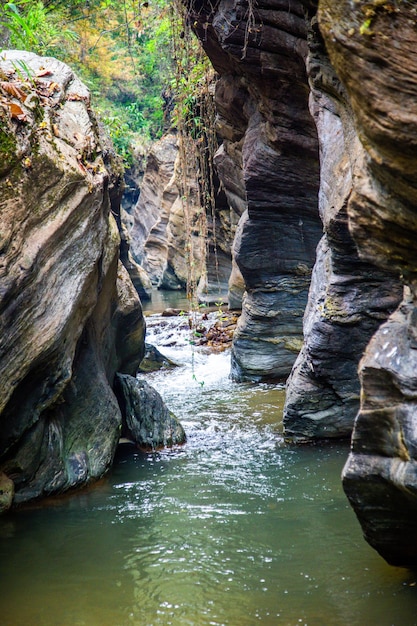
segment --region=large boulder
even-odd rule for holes
[[[153,451],[160,448],[183,444],[187,438],[181,425],[173,414],[166,406],[160,394],[143,379],[135,378],[131,376],[118,374],[116,378],[116,390],[122,410],[122,428],[121,433],[123,437],[137,444],[138,447],[145,451]]]
[[[0,402],[0,468],[15,484],[15,503],[65,490],[102,476],[111,464],[118,439],[121,415],[112,387],[115,372],[119,370],[134,374],[143,355],[144,324],[139,299],[118,259],[120,239],[113,213],[120,198],[122,173],[105,141],[101,142],[99,129],[90,108],[89,92],[67,65],[56,60],[18,51],[3,51],[0,60],[0,153],[0,376],[3,384]]]
[[[353,4],[347,0],[340,1],[322,0],[319,6],[319,21],[331,61],[345,87],[353,112],[356,132],[363,148],[353,170],[352,189],[347,208],[350,229],[362,257],[389,271],[397,271],[406,286],[404,299],[397,310],[377,332],[367,348],[360,366],[360,377],[362,386],[360,410],[355,423],[351,452],[343,473],[344,488],[358,516],[367,539],[391,564],[416,566],[417,562],[417,495],[416,412],[417,380],[415,374],[416,321],[417,317],[417,267],[415,251],[417,232],[417,108],[417,69],[414,51],[417,44],[414,3],[373,3],[366,8],[361,3]]]

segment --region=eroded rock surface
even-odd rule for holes
[[[349,231],[347,209],[353,185],[352,174],[357,162],[363,160],[363,147],[356,132],[348,96],[330,63],[319,32],[316,19],[313,19],[310,37],[308,64],[311,88],[310,107],[317,127],[320,144],[320,174],[319,209],[325,233],[317,249],[317,256],[304,321],[304,343],[288,381],[284,417],[284,429],[286,437],[298,441],[320,438],[350,436],[359,406],[360,385],[357,370],[359,361],[370,339],[379,326],[396,307],[402,296],[402,288],[398,277],[378,269],[374,264],[359,258],[355,244]]]
[[[208,303],[227,300],[228,283],[232,268],[231,249],[237,220],[231,214],[217,180],[213,176],[213,208],[202,207],[201,191],[196,175],[197,165],[193,163],[197,158],[196,147],[190,140],[180,139],[172,133],[166,135],[153,145],[149,156],[140,196],[134,211],[134,222],[129,234],[134,258],[148,275],[154,287],[170,290],[184,289],[187,285],[196,292],[200,301]],[[182,167],[183,151],[189,160],[187,172]],[[186,142],[181,155],[179,145],[181,141]]]
[[[404,2],[396,4],[374,3],[366,19],[364,5],[343,1],[321,0],[319,11],[319,20],[331,61],[346,89],[353,110],[355,127],[363,148],[353,170],[353,186],[347,209],[350,228],[362,258],[377,263],[380,267],[399,272],[407,286],[405,298],[397,310],[377,332],[368,347],[360,366],[362,390],[360,411],[356,420],[351,453],[343,473],[344,488],[358,516],[367,539],[390,563],[415,566],[417,562],[417,500],[416,409],[417,385],[415,373],[416,299],[416,270],[415,245],[417,225],[417,161],[415,157],[417,145],[417,58],[413,52],[417,44],[416,11],[414,3]]]
[[[171,209],[178,196],[178,191],[175,185],[174,170],[178,152],[177,136],[170,133],[154,144],[148,156],[144,177],[138,202],[133,211],[133,226],[130,232],[132,242],[131,247],[134,258],[147,272],[153,284],[160,286],[163,279],[164,272],[167,268],[168,246],[167,228]],[[147,245],[153,250],[150,254],[144,249]]]
[[[121,193],[121,171],[113,168],[116,161],[100,138],[98,128],[90,109],[88,91],[67,66],[53,58],[41,58],[28,52],[2,52],[1,62],[0,151],[0,379],[2,383],[0,402],[0,468],[15,484],[15,503],[65,490],[102,476],[112,461],[121,423],[121,413],[112,389],[114,374],[119,370],[134,375],[143,354],[144,324],[139,300],[125,270],[119,263],[119,233],[112,213],[117,211]],[[26,66],[31,76],[24,77]]]
[[[288,376],[302,342],[302,321],[316,248],[322,229],[317,209],[318,173],[318,147],[316,130],[308,109],[308,90],[305,63],[307,52],[307,28],[302,2],[258,3],[252,14],[244,1],[194,2],[189,9],[199,37],[220,77],[216,87],[216,106],[218,113],[218,130],[224,142],[215,160],[232,211],[241,216],[234,245],[234,257],[244,280],[246,293],[242,313],[233,344],[232,368],[234,379],[284,379]]]

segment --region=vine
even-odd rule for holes
[[[175,95],[175,106],[173,121],[178,133],[180,172],[179,188],[184,208],[184,220],[187,240],[186,247],[188,273],[187,286],[187,294],[192,311],[198,310],[197,295],[197,288],[199,281],[207,281],[207,261],[209,240],[213,241],[216,256],[216,228],[214,170],[213,159],[217,146],[215,127],[214,92],[215,74],[200,44],[191,29],[185,6],[180,0],[175,0],[173,4],[173,53],[176,68],[175,83],[173,87]],[[198,203],[193,202],[192,180],[196,178],[198,188]]]

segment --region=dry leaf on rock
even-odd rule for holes
[[[12,96],[18,99],[23,102],[26,99],[27,95],[20,87],[15,84],[9,82],[1,81],[0,85],[3,91]]]
[[[36,77],[40,77],[52,75],[52,71],[45,68],[41,68],[37,71],[36,76]]]
[[[70,101],[84,101],[84,102],[88,101],[88,98],[84,96],[82,96],[76,93],[72,93],[68,95],[67,100]]]
[[[20,121],[26,121],[27,119],[26,115],[22,108],[17,104],[6,101],[3,98],[0,102],[1,105],[8,108],[11,118],[12,119],[16,119]]]

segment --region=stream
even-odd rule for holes
[[[358,523],[343,493],[339,476],[348,452],[347,444],[297,447],[285,445],[280,431],[285,388],[277,385],[234,383],[229,380],[230,353],[213,353],[192,345],[185,317],[164,318],[149,316],[147,340],[181,365],[146,376],[185,427],[188,439],[185,446],[145,455],[128,444],[120,445],[113,471],[98,484],[79,493],[31,505],[0,518],[1,603],[0,626],[10,626],[272,626],[411,626],[417,624],[417,573],[389,566],[365,543]]]

